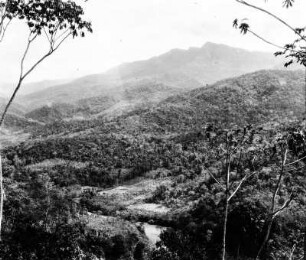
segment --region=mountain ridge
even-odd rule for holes
[[[222,79],[236,76],[262,69],[269,69],[274,67],[281,63],[272,54],[257,52],[253,52],[220,44],[216,44],[208,42],[201,47],[192,47],[187,50],[179,49],[175,49],[161,55],[145,60],[122,64],[101,74],[96,74],[85,76],[67,83],[47,88],[43,90],[18,98],[19,101],[29,107],[34,108],[55,103],[74,103],[81,99],[107,95],[116,95],[116,92],[121,92],[128,86],[136,85],[145,80],[154,84],[163,84],[168,86],[185,90],[193,89],[208,84],[210,84]]]
[[[143,106],[134,107],[132,110],[113,118],[107,118],[105,114],[101,114],[93,120],[86,119],[82,121],[61,122],[57,125],[49,124],[38,129],[35,136],[44,136],[55,135],[64,132],[69,135],[76,132],[83,136],[88,131],[96,134],[109,132],[133,134],[137,133],[150,134],[162,134],[171,135],[176,133],[200,130],[209,123],[221,127],[245,126],[251,124],[255,125],[270,124],[294,121],[302,118],[305,109],[304,98],[304,71],[265,70],[255,72],[246,74],[240,76],[219,81],[214,84],[174,95],[168,97],[147,107]]]

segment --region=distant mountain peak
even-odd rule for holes
[[[104,73],[86,76],[63,85],[59,85],[24,97],[22,102],[31,106],[38,107],[50,103],[74,103],[81,99],[94,97],[104,95],[114,95],[123,88],[137,86],[142,82],[149,82],[150,87],[156,84],[163,84],[172,88],[189,90],[227,78],[239,76],[243,74],[253,72],[258,70],[275,68],[281,62],[275,58],[271,53],[253,52],[228,46],[223,44],[215,43],[207,41],[202,47],[192,47],[188,49],[173,49],[163,54],[150,59],[122,64]]]
[[[205,43],[201,48],[202,49],[207,49],[220,48],[235,49],[239,49],[225,44],[210,42],[209,41]],[[242,48],[241,50],[243,50]],[[246,49],[245,51],[247,51]]]
[[[208,41],[208,42],[205,43],[202,47],[202,48],[206,48],[219,46],[223,45],[221,46],[225,46],[229,47],[229,46],[222,44],[220,44]]]

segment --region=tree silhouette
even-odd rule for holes
[[[265,36],[262,36],[253,31],[249,23],[247,23],[245,19],[241,20],[236,18],[233,22],[233,27],[240,30],[240,32],[245,35],[249,33],[262,41],[279,49],[280,50],[274,53],[275,56],[283,56],[287,59],[283,66],[287,67],[295,63],[302,65],[305,69],[304,89],[305,105],[305,109],[304,113],[306,118],[306,36],[305,31],[306,27],[300,27],[296,28],[280,17],[281,16],[276,15],[268,10],[252,4],[246,1],[242,0],[234,0],[237,2],[247,7],[254,9],[271,17],[280,23],[284,26],[296,36],[296,39],[292,42],[281,45],[277,44],[273,41],[268,40]],[[293,7],[295,0],[283,0],[282,4],[284,8],[289,8]],[[258,254],[257,258],[259,257],[268,239],[270,233],[268,228],[267,234]],[[306,225],[304,231],[304,260],[306,260]]]
[[[20,20],[24,22],[29,30],[27,44],[20,63],[20,74],[15,88],[13,93],[4,109],[0,119],[0,129],[3,127],[4,121],[11,105],[23,82],[34,69],[57,50],[69,37],[75,38],[79,36],[84,37],[86,32],[92,32],[92,27],[90,22],[83,20],[83,16],[84,12],[81,6],[70,0],[67,1],[63,0],[0,0],[0,41],[3,40],[6,31],[12,20]],[[33,43],[39,38],[46,38],[49,47],[48,51],[29,67],[25,68],[25,62],[28,56],[29,50]],[[0,188],[1,192],[0,199],[0,235],[3,213],[3,196],[4,198],[1,156],[0,154]]]
[[[263,13],[279,22],[284,26],[290,31],[296,35],[296,38],[293,42],[282,45],[277,44],[273,41],[269,40],[264,36],[262,36],[255,32],[251,27],[249,23],[247,23],[245,19],[240,20],[236,18],[233,22],[233,27],[240,30],[243,35],[248,33],[252,35],[266,43],[280,49],[273,54],[276,56],[283,56],[287,59],[283,66],[287,67],[292,64],[295,63],[302,65],[305,69],[305,115],[306,117],[306,40],[305,27],[300,27],[296,28],[291,25],[286,21],[273,13],[267,10],[252,4],[246,1],[242,0],[234,0],[237,2],[245,6],[256,10]],[[295,0],[283,0],[283,8],[289,8],[293,6]]]

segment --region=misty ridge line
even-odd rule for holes
[[[228,53],[232,52],[233,54],[245,56],[250,55],[271,57],[271,61],[268,57],[269,63],[272,63],[271,68],[282,67],[281,63],[282,63],[281,59],[277,62],[273,63],[273,58],[272,53],[266,52],[254,51],[238,48],[231,47],[224,44],[218,44],[207,42],[201,47],[191,47],[187,49],[173,49],[163,54],[150,58],[150,59],[124,63],[99,74],[92,74],[72,79],[58,79],[56,80],[48,79],[41,81],[26,83],[17,96],[23,96],[31,94],[51,88],[70,83],[80,81],[84,81],[86,84],[86,80],[95,77],[99,78],[104,76],[113,77],[113,81],[117,81],[121,77],[125,78],[128,74],[132,74],[134,69],[138,70],[138,74],[141,66],[147,67],[151,65],[152,73],[150,76],[154,75],[154,70],[159,75],[161,69],[164,69],[168,70],[177,63],[178,67],[182,65],[180,63],[191,62],[204,52],[206,52],[205,57],[207,59],[214,58],[207,53],[211,52],[213,53],[217,51],[220,52],[220,57],[223,53],[223,59],[231,59],[235,60],[235,55],[231,55],[231,57],[226,57]],[[0,82],[0,97],[8,97],[14,86],[14,83]],[[258,69],[266,69],[263,63],[267,61],[266,59],[261,64],[262,68],[259,65],[257,69],[255,64],[254,66],[254,70]],[[210,79],[206,82],[202,84],[210,84],[220,79]],[[224,75],[224,78],[234,76],[238,76],[237,72],[235,75]],[[184,68],[181,72],[179,73],[184,74]],[[259,62],[256,58],[254,62]],[[232,66],[237,65],[232,62]],[[159,64],[161,68],[160,70],[158,70]],[[240,57],[240,62],[244,62],[243,61]],[[219,56],[217,60],[221,60]],[[131,69],[130,73],[127,72]],[[134,75],[137,76],[143,76],[141,75]],[[208,67],[203,69],[209,69]],[[202,78],[197,76],[197,78]],[[250,72],[252,71],[245,71]]]

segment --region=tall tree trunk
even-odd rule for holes
[[[306,119],[306,66],[305,66],[304,81],[304,101],[305,105],[304,110],[305,108],[304,113],[304,119]]]
[[[1,150],[0,152],[0,242],[1,240],[1,234],[2,226],[3,210],[4,195],[3,182],[3,178],[2,165],[2,161]]]
[[[296,248],[296,244],[294,244],[292,248],[290,253],[289,258],[288,260],[293,260],[294,252]]]
[[[228,211],[229,204],[228,199],[228,194],[226,197],[225,212],[224,219],[223,230],[223,234],[222,251],[222,260],[225,260],[226,258],[226,243],[227,227]]]
[[[305,67],[304,83],[304,92],[305,90],[304,95],[305,107],[304,116],[304,120],[306,120],[306,65]],[[304,221],[304,260],[306,260],[306,218]]]
[[[2,158],[2,146],[0,142],[0,242],[1,240],[2,227],[3,213],[4,196],[3,177]],[[10,99],[5,108],[0,120],[0,130],[2,129],[4,122],[5,119],[8,111],[22,83],[23,79],[20,77],[19,81]]]
[[[268,221],[268,225],[266,233],[264,239],[258,252],[256,258],[256,260],[259,260],[262,253],[264,249],[269,238],[273,222],[274,217],[270,217]]]
[[[230,172],[230,156],[228,156],[227,161],[226,181],[225,202],[225,212],[224,217],[223,232],[222,251],[222,260],[225,260],[226,258],[226,244],[227,226],[228,215],[229,201],[229,190]]]
[[[306,224],[303,225],[305,225],[304,228],[304,258],[302,259],[306,260]]]

